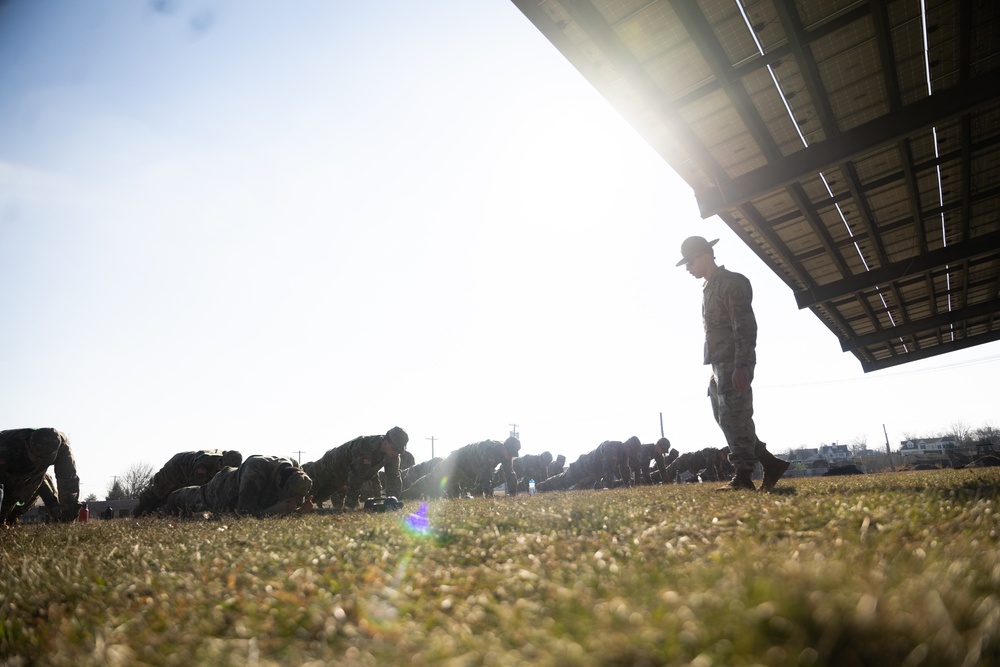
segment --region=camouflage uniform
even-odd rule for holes
[[[638,468],[638,452],[641,442],[634,436],[625,442],[617,441],[605,441],[594,450],[595,455],[591,467],[591,476],[595,478],[595,482],[604,488],[611,488],[619,479],[625,486],[630,486],[633,475],[637,477],[641,474]]]
[[[536,484],[536,491],[541,492],[560,490],[568,490],[576,488],[591,488],[595,481],[592,470],[596,449],[579,456],[577,460],[570,464],[565,471],[550,477],[540,484]]]
[[[402,489],[402,484],[399,466],[400,458],[399,453],[404,451],[408,438],[402,429],[395,427],[385,435],[362,436],[328,451],[319,460],[304,464],[303,468],[313,479],[313,501],[318,505],[331,499],[335,508],[357,509],[360,505],[359,500],[363,484],[370,480],[373,497],[382,496],[382,487],[377,474],[380,469],[385,468],[385,487],[387,496],[400,497]],[[386,455],[383,445],[387,440],[396,453]],[[397,428],[401,436],[395,436]],[[393,440],[391,435],[398,438]]]
[[[714,416],[724,434],[730,450],[729,457],[735,468],[750,471],[755,467],[761,447],[756,435],[753,419],[753,390],[737,391],[732,386],[732,376],[736,364],[746,366],[752,382],[756,360],[755,353],[757,326],[752,306],[752,286],[743,275],[726,270],[724,266],[719,266],[705,283],[703,293],[703,320],[705,335],[704,364],[712,366],[712,376],[708,387]]]
[[[369,480],[363,483],[360,492],[360,497],[365,499],[373,497],[377,497],[381,495],[381,489],[387,487],[387,483],[384,469],[380,469],[377,474],[377,480]],[[399,467],[403,491],[407,488],[407,471],[415,465],[415,459],[412,453],[404,450],[399,456],[400,461]],[[411,482],[417,477],[410,477]]]
[[[493,474],[498,465],[502,467],[507,487],[507,494],[513,496],[517,494],[517,483],[512,464],[512,460],[520,448],[520,442],[512,437],[503,442],[489,440],[467,445],[450,453],[446,458],[429,473],[415,483],[429,498],[444,495],[453,498],[461,497],[464,492],[475,492],[487,497],[493,497]]]
[[[527,492],[530,479],[539,484],[548,477],[548,468],[552,461],[552,455],[548,451],[538,455],[526,455],[517,457],[511,462],[517,481],[517,487],[519,492]],[[499,486],[505,482],[503,470],[499,470],[494,474],[493,481],[494,486]]]
[[[51,428],[36,429],[20,429],[0,431],[0,481],[4,486],[4,498],[0,513],[0,523],[14,523],[21,514],[31,508],[38,496],[39,489],[50,466],[54,466],[58,489],[59,506],[58,519],[62,521],[72,521],[77,518],[79,507],[79,482],[73,457],[67,438],[63,433]]]
[[[11,508],[7,521],[12,524],[18,521],[22,515],[34,507],[39,498],[43,500],[45,511],[45,523],[61,521],[62,511],[59,504],[58,494],[55,483],[50,474],[46,472],[34,495],[28,500]]]
[[[727,458],[726,449],[708,447],[700,450],[683,454],[667,466],[664,478],[667,483],[675,481],[680,474],[686,472],[693,476],[701,475],[702,481],[719,481],[728,477],[732,472],[732,467]]]
[[[706,481],[720,481],[728,479],[732,477],[735,471],[734,466],[729,458],[727,448],[713,448],[709,447],[702,450],[706,460],[705,471],[702,475],[702,479]]]
[[[650,473],[650,479],[652,483],[668,483],[674,481],[669,472],[671,470],[670,465],[679,458],[679,452],[675,449],[671,449],[665,458],[666,467],[664,471],[655,470]]]
[[[140,493],[138,504],[132,516],[137,517],[149,513],[160,507],[172,491],[189,486],[200,486],[208,483],[222,467],[239,467],[242,463],[242,456],[238,451],[200,450],[183,452],[174,455],[152,478],[149,486]]]
[[[412,466],[401,471],[402,491],[401,499],[422,499],[430,496],[432,492],[424,490],[423,481],[430,472],[438,465],[445,460],[441,457],[435,457],[431,459]]]
[[[664,483],[672,483],[678,480],[678,475],[684,472],[688,472],[695,475],[705,467],[704,453],[700,450],[693,452],[687,452],[682,454],[667,466],[664,478]]]
[[[247,458],[239,468],[225,467],[212,477],[210,481],[200,486],[190,486],[175,490],[169,494],[164,505],[166,511],[172,514],[189,515],[208,511],[214,514],[235,513],[263,516],[276,504],[294,498],[299,506],[303,503],[312,486],[312,481],[306,473],[289,459],[255,455]]]
[[[659,473],[661,479],[666,479],[666,468],[665,455],[669,450],[670,446],[669,441],[664,438],[656,443],[642,444],[638,456],[638,463],[641,479],[635,479],[636,483],[652,484],[650,466],[651,462],[655,462],[656,469]],[[661,443],[665,441],[665,445]]]

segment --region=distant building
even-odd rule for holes
[[[899,452],[905,462],[911,462],[917,459],[947,458],[947,450],[959,448],[959,444],[955,439],[949,436],[933,438],[920,438],[902,441]]]
[[[837,463],[849,460],[853,458],[847,445],[832,444],[832,445],[823,444],[816,448],[800,448],[791,450],[791,454],[792,460],[801,462],[808,467],[815,461],[823,461],[829,463]]]
[[[819,450],[816,448],[799,448],[791,450],[791,456],[792,460],[808,463],[817,458],[819,458]]]
[[[115,501],[93,501],[88,503],[91,521],[112,518],[122,518],[130,516],[133,510],[138,504],[138,499],[124,499]],[[20,517],[20,523],[45,523],[48,516],[44,505],[39,499],[33,508]]]
[[[820,445],[818,453],[819,457],[831,462],[848,460],[852,458],[848,445],[832,444],[834,445]]]

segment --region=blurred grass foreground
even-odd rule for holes
[[[0,532],[0,662],[4,665],[620,665],[1000,665],[1000,555],[998,551],[1000,468],[782,480],[774,494],[714,492],[715,485],[678,485],[411,504],[398,513],[301,516],[296,518],[175,521],[165,519],[92,521],[86,524],[22,526]]]

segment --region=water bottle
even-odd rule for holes
[[[78,521],[81,523],[88,522],[89,518],[89,510],[88,503],[84,502],[81,506],[78,517]]]
[[[528,491],[529,495],[534,495],[536,491],[536,487],[534,479],[530,479],[528,485]]]

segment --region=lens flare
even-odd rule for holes
[[[427,503],[421,503],[417,511],[410,514],[404,519],[404,525],[408,532],[417,535],[428,535],[432,532],[427,514],[428,510]]]

